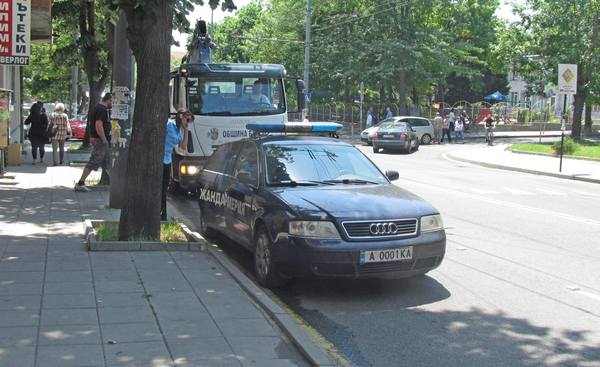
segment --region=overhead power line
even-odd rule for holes
[[[323,27],[316,27],[312,30],[315,32],[318,32],[337,27],[341,26],[341,25],[357,21],[362,19],[367,18],[386,12],[395,8],[399,5],[400,6],[408,5],[410,3],[406,2],[404,3],[395,5],[380,11],[374,12],[360,16],[356,17],[352,17],[344,21],[341,21],[335,24]]]
[[[267,37],[257,37],[237,36],[232,36],[230,37],[248,40],[259,41],[281,42],[296,43],[304,43],[304,41],[288,39],[271,38]]]

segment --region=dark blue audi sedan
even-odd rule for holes
[[[446,238],[441,215],[432,205],[415,195],[392,184],[398,177],[398,171],[381,172],[369,159],[353,146],[336,139],[310,136],[288,135],[267,136],[263,135],[222,145],[210,157],[199,178],[200,231],[209,238],[215,231],[220,232],[253,252],[256,277],[264,287],[279,287],[292,277],[398,278],[424,274],[440,265],[445,253]]]

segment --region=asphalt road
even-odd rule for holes
[[[443,153],[456,149],[471,149],[473,145],[463,145],[424,146],[414,154],[373,154],[370,148],[360,147],[381,168],[399,170],[400,178],[396,184],[417,194],[429,201],[442,213],[448,237],[446,258],[439,268],[420,278],[389,281],[344,281],[298,280],[276,294],[338,348],[343,355],[356,366],[600,366],[600,185],[485,168],[447,160]],[[220,239],[221,246],[246,270],[251,266],[250,256],[225,239]],[[174,202],[190,218],[194,218],[194,204],[181,199]]]

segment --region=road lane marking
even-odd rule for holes
[[[517,189],[505,188],[508,192],[514,195],[534,195],[534,194],[530,192]]]
[[[434,185],[406,178],[402,181],[410,182],[437,190],[455,195],[459,195],[493,204],[501,205],[509,208],[522,210],[554,217],[569,220],[575,222],[593,225],[600,227],[600,221],[577,216],[545,209],[538,208],[526,205],[509,202],[469,193],[463,191],[439,187]],[[394,184],[399,186],[399,182]]]
[[[548,195],[557,196],[566,196],[567,194],[563,192],[561,192],[545,189],[537,189],[541,192]]]
[[[472,191],[478,194],[483,195],[489,195],[498,194],[500,193],[496,191],[483,189],[471,188]]]

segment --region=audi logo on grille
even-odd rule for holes
[[[371,234],[374,235],[395,235],[398,229],[398,225],[392,222],[384,222],[382,223],[372,223],[369,228]]]

